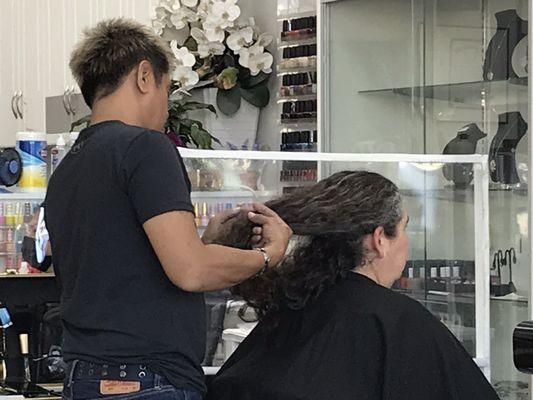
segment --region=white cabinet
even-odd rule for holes
[[[43,60],[46,49],[46,44],[43,33],[45,29],[47,20],[42,16],[44,2],[32,0],[18,0],[19,14],[19,23],[20,29],[17,29],[17,47],[19,55],[19,62],[17,67],[18,75],[18,86],[22,92],[21,111],[23,118],[23,122],[21,128],[24,130],[45,131],[45,117],[44,64]]]
[[[0,15],[0,50],[3,54],[0,58],[0,147],[8,146],[14,143],[14,134],[17,129],[18,123],[16,115],[14,100],[17,82],[16,81],[15,67],[17,62],[16,57],[16,44],[14,39],[16,32],[16,22],[14,17],[16,5],[16,0],[6,0],[3,4],[3,9]]]
[[[83,30],[94,25],[103,19],[123,17],[135,19],[146,24],[150,24],[150,18],[158,0],[2,0],[0,7],[0,98],[0,147],[15,145],[15,133],[20,130],[44,131],[46,126],[46,112],[45,101],[46,97],[63,96],[66,92],[81,93],[70,71],[69,64],[71,53],[75,45],[82,37]],[[79,113],[67,116],[74,120],[84,116]],[[17,105],[23,118],[18,118]]]

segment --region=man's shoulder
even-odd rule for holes
[[[129,125],[118,121],[115,123],[101,127],[98,133],[98,141],[101,145],[108,146],[124,153],[128,151],[134,144],[138,147],[146,149],[156,146],[170,146],[171,142],[163,133],[143,127]]]
[[[142,127],[130,125],[124,123],[116,120],[116,123],[110,124],[103,126],[99,129],[98,136],[100,140],[105,140],[125,142],[132,142],[144,135],[150,133],[155,133],[149,129]]]

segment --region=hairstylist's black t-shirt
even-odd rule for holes
[[[118,121],[106,121],[85,129],[51,178],[45,202],[45,218],[51,241],[54,266],[62,287],[62,318],[64,326],[64,340],[63,349],[66,360],[82,359],[91,362],[114,364],[130,363],[143,364],[153,371],[167,377],[175,387],[204,391],[204,380],[201,365],[205,347],[205,312],[203,295],[185,292],[173,285],[166,275],[141,225],[151,218],[169,211],[179,210],[193,212],[190,197],[190,185],[180,156],[169,140],[161,133],[124,124]]]

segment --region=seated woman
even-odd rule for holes
[[[289,224],[301,241],[280,265],[233,288],[256,310],[259,320],[258,325],[224,365],[213,381],[208,396],[209,400],[381,400],[490,400],[499,398],[470,356],[447,328],[414,299],[392,292],[390,288],[402,274],[408,255],[407,216],[397,187],[381,175],[369,172],[338,172],[310,188],[299,190],[266,204],[275,211]],[[245,215],[228,223],[226,245],[247,246],[251,228]]]

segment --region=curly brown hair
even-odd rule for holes
[[[316,298],[327,288],[345,277],[349,271],[365,262],[363,238],[381,226],[388,237],[395,237],[397,225],[402,217],[402,200],[397,186],[389,180],[376,173],[364,171],[343,171],[335,174],[311,187],[300,189],[266,203],[268,207],[275,211],[292,229],[295,235],[299,236],[298,243],[278,267],[269,269],[266,273],[247,280],[232,288],[233,293],[242,297],[256,312],[259,318],[282,309],[301,309],[311,300]],[[244,249],[251,247],[250,239],[252,226],[245,211],[228,222],[226,235],[218,243]]]

